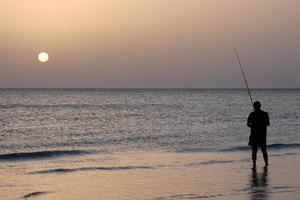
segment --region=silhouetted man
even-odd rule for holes
[[[270,124],[268,113],[261,110],[261,102],[257,101],[253,103],[254,110],[255,111],[250,113],[248,119],[247,126],[251,128],[251,132],[248,145],[252,146],[252,154],[253,168],[257,167],[256,166],[257,151],[258,147],[260,147],[263,154],[264,159],[265,163],[265,166],[268,166],[268,156],[266,148],[266,140],[267,128]]]

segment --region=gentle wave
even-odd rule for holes
[[[221,194],[214,194],[208,195],[192,194],[177,194],[179,195],[165,196],[153,198],[153,200],[171,200],[175,199],[173,200],[180,199],[178,200],[187,199],[208,199],[217,197],[221,197],[225,195]]]
[[[241,158],[243,159],[229,160],[212,160],[196,162],[192,162],[185,165],[185,167],[196,167],[204,165],[208,165],[223,164],[227,164],[241,162],[250,162],[251,160],[251,158]],[[285,156],[294,155],[298,155],[298,153],[282,153],[280,154],[272,154],[268,155],[271,157],[278,156]]]
[[[101,109],[112,109],[125,108],[123,107],[130,108],[139,108],[143,109],[147,107],[162,107],[160,106],[167,107],[177,108],[181,106],[179,105],[170,105],[155,103],[152,104],[150,103],[146,104],[5,104],[0,104],[0,109],[20,109],[18,108],[27,109],[38,109],[55,108],[74,109],[82,108]]]
[[[285,149],[296,148],[300,148],[300,144],[299,143],[283,144],[279,143],[275,143],[275,144],[268,145],[267,148],[270,149],[276,150],[279,149]],[[224,152],[229,151],[229,152],[234,151],[246,151],[252,148],[248,146],[244,146],[242,147],[234,147],[221,150],[222,151]]]
[[[210,161],[206,161],[200,162],[190,163],[185,166],[190,167],[194,167],[204,165],[209,165],[218,164],[222,164],[233,163],[239,161],[244,161],[242,160],[208,160]]]
[[[54,169],[46,170],[32,172],[29,174],[44,174],[61,173],[70,173],[80,171],[93,171],[97,170],[108,171],[125,170],[145,169],[154,169],[153,167],[147,166],[119,166],[115,167],[91,167],[73,168],[58,168]]]
[[[190,148],[178,149],[177,152],[215,152],[230,152],[243,151],[247,151],[251,149],[251,147],[249,146],[235,146],[237,147],[221,148],[222,149],[216,148],[207,148],[203,147],[195,148]],[[283,144],[279,143],[275,143],[267,146],[268,149],[276,150],[283,149],[300,148],[300,143]]]
[[[88,154],[93,153],[89,151],[75,150],[63,150],[61,151],[47,151],[29,152],[24,152],[8,154],[0,154],[0,161],[3,160],[17,160],[34,159],[43,159],[51,157],[66,156],[73,156],[83,154]]]
[[[51,192],[37,191],[37,192],[33,192],[25,195],[21,198],[27,199],[25,198],[31,198],[37,196],[43,195]]]

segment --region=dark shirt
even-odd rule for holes
[[[271,125],[270,124],[268,113],[261,110],[257,111],[255,111],[250,113],[248,119],[247,125],[251,128],[251,132],[249,140],[249,145],[252,146],[266,146],[266,140],[267,126]]]

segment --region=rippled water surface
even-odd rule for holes
[[[224,199],[237,200],[241,199],[258,200],[288,200],[297,199],[300,194],[300,178],[299,174],[300,152],[299,118],[300,114],[300,90],[253,90],[254,99],[262,101],[263,109],[269,112],[271,123],[268,134],[270,168],[261,168],[263,161],[259,153],[257,171],[251,171],[250,151],[247,146],[249,130],[246,124],[247,115],[252,111],[246,90],[174,90],[68,89],[41,89],[29,90],[1,89],[0,97],[0,199],[11,200],[20,199],[67,200],[130,199],[153,200]]]
[[[157,90],[105,89],[62,89],[12,90],[0,90],[0,153],[7,153],[56,150],[94,150],[107,152],[141,150],[191,151],[212,150],[221,150],[234,147],[245,146],[248,139],[249,131],[245,124],[247,116],[251,110],[249,99],[245,90]],[[287,144],[300,142],[299,130],[300,103],[300,90],[256,90],[252,92],[255,100],[261,100],[264,110],[268,111],[271,119],[271,125],[269,129],[268,144]]]

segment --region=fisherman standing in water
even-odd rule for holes
[[[258,147],[260,147],[263,154],[263,157],[265,162],[265,166],[268,166],[268,156],[266,148],[266,140],[267,128],[270,124],[270,122],[269,117],[267,112],[261,110],[261,102],[257,101],[253,103],[254,111],[250,113],[248,119],[247,126],[251,128],[251,132],[248,145],[252,146],[252,154],[253,168],[256,168],[257,151]]]

